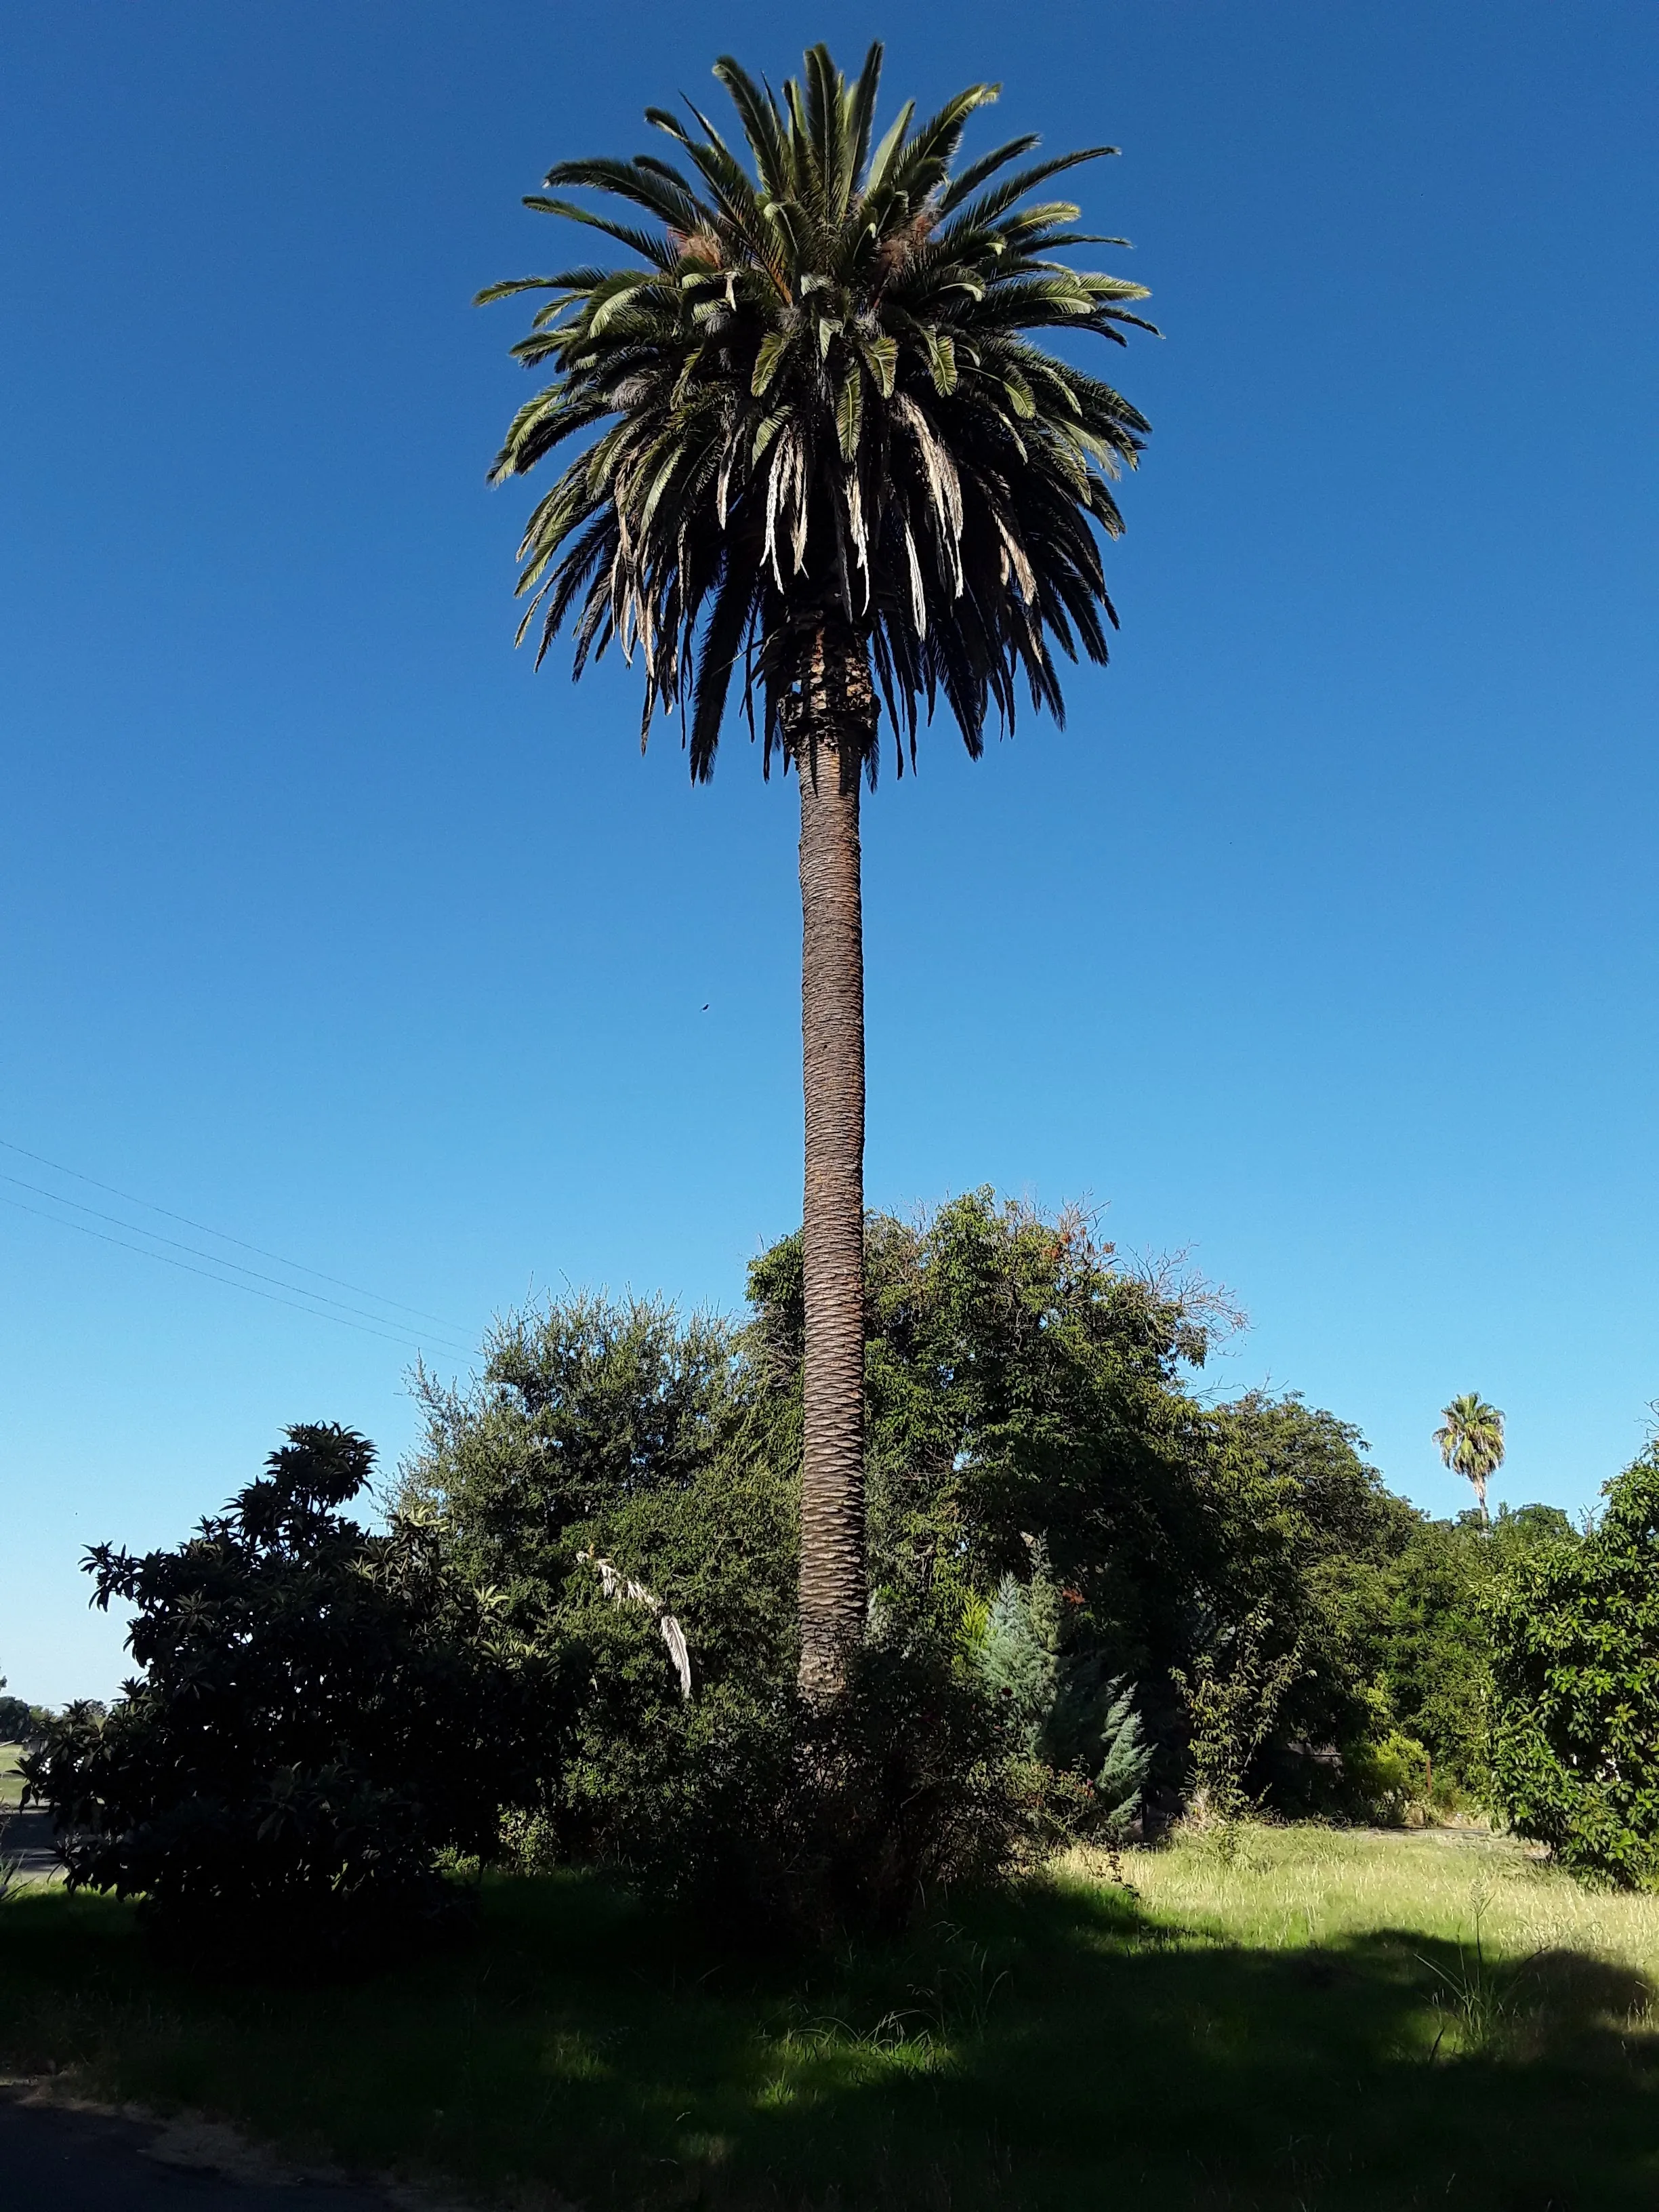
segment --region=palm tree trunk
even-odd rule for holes
[[[800,1688],[815,1703],[831,1700],[844,1685],[848,1658],[864,1632],[866,1595],[864,1462],[863,1172],[865,1086],[859,779],[874,734],[874,701],[865,651],[850,633],[820,629],[806,657],[790,744],[801,795],[799,870],[803,918],[802,1009],[805,1137],[803,1247],[805,1304],[804,1421],[799,1565]]]

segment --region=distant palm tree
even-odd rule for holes
[[[1443,1409],[1443,1425],[1433,1436],[1445,1465],[1469,1480],[1474,1489],[1482,1523],[1489,1522],[1486,1498],[1486,1482],[1503,1463],[1505,1450],[1503,1413],[1482,1400],[1475,1392],[1456,1397]]]
[[[1122,530],[1108,480],[1135,459],[1147,423],[1115,390],[1034,342],[1033,331],[1117,340],[1143,288],[1053,258],[1086,240],[1068,202],[1027,203],[1035,187],[1108,147],[1016,165],[1037,143],[1024,136],[952,172],[965,124],[996,88],[974,85],[918,127],[911,102],[873,144],[880,46],[849,87],[821,46],[778,96],[726,58],[714,70],[737,108],[753,174],[701,112],[646,112],[677,155],[561,161],[545,181],[629,203],[625,216],[540,195],[526,204],[604,232],[642,266],[584,266],[493,286],[479,298],[550,293],[514,354],[554,379],[513,420],[491,480],[526,473],[573,439],[583,444],[532,514],[521,546],[524,633],[539,621],[539,657],[568,619],[577,675],[612,641],[644,667],[643,739],[654,713],[678,714],[694,780],[708,777],[734,680],[750,728],[799,778],[803,931],[805,1390],[800,1587],[801,1684],[813,1697],[834,1694],[865,1622],[863,1176],[865,1091],[859,783],[876,783],[878,702],[892,726],[899,769],[941,695],[975,757],[990,713],[1012,729],[1022,678],[1036,708],[1063,713],[1052,648],[1103,663],[1111,610],[1096,533]]]

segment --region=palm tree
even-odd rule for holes
[[[1035,708],[1063,714],[1052,647],[1104,663],[1111,610],[1096,534],[1122,530],[1108,480],[1134,459],[1147,423],[1114,389],[1050,353],[1030,334],[1054,330],[1122,340],[1143,288],[1053,258],[1085,240],[1070,203],[1030,199],[1037,185],[1109,148],[1020,163],[1038,142],[1023,136],[953,171],[965,124],[997,88],[974,85],[918,126],[910,102],[877,144],[873,125],[882,50],[875,45],[850,87],[820,46],[779,96],[726,58],[714,70],[736,106],[752,172],[700,112],[646,111],[675,155],[561,161],[545,182],[625,204],[615,214],[541,194],[525,203],[619,241],[638,266],[583,266],[492,286],[479,299],[548,293],[514,355],[553,380],[517,412],[490,477],[526,474],[572,441],[582,441],[528,520],[519,586],[541,655],[568,621],[577,676],[613,641],[643,669],[642,744],[654,714],[678,714],[694,781],[708,778],[734,678],[750,730],[799,780],[803,938],[805,1390],[800,1587],[801,1682],[811,1697],[833,1695],[864,1626],[863,1168],[865,1097],[859,786],[877,782],[878,712],[884,704],[900,772],[941,694],[975,758],[990,712],[1011,731],[1022,678]]]
[[[1469,1480],[1474,1489],[1482,1524],[1489,1522],[1486,1498],[1486,1482],[1502,1464],[1505,1450],[1503,1413],[1472,1392],[1456,1397],[1443,1409],[1443,1426],[1436,1431],[1434,1437],[1445,1465]]]

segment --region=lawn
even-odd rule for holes
[[[15,1743],[0,1743],[0,1813],[16,1808],[21,1802],[22,1781],[17,1767],[23,1754],[21,1747]]]
[[[16,2071],[65,2068],[82,2093],[227,2116],[290,2148],[366,2169],[452,2178],[509,2203],[753,2212],[1163,2208],[1471,2208],[1471,2212],[1538,2212],[1659,2203],[1659,1899],[1595,1897],[1507,1844],[1460,1831],[1392,1835],[1253,1827],[1230,1839],[1123,1856],[1122,1875],[1079,1854],[1006,1899],[957,1904],[904,1943],[784,1966],[724,1959],[692,1929],[581,1876],[486,1883],[476,1947],[367,1984],[325,1990],[196,1986],[149,1963],[127,1911],[103,1899],[27,1893],[0,1905],[0,2057]]]

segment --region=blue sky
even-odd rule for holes
[[[711,789],[692,792],[672,732],[641,759],[626,671],[582,685],[512,653],[512,551],[527,495],[483,484],[523,377],[504,356],[521,311],[467,307],[480,283],[557,262],[554,227],[517,205],[555,158],[642,143],[640,109],[709,86],[721,50],[780,76],[821,35],[849,65],[885,33],[892,98],[1001,79],[993,130],[1124,149],[1083,184],[1091,228],[1126,232],[1165,332],[1114,363],[1155,430],[1109,568],[1124,630],[1111,670],[1074,678],[1066,731],[1033,721],[973,768],[946,726],[866,809],[871,1201],[899,1208],[985,1182],[1048,1202],[1090,1195],[1123,1249],[1190,1251],[1252,1316],[1212,1381],[1295,1388],[1360,1425],[1391,1482],[1437,1511],[1463,1503],[1429,1443],[1445,1397],[1478,1388],[1510,1416],[1503,1494],[1582,1507],[1643,1442],[1659,1384],[1656,804],[1654,115],[1659,18],[1649,5],[1322,3],[830,7],[647,0],[566,23],[550,4],[93,0],[6,14],[1,305],[6,324],[0,994],[0,1668],[31,1698],[107,1693],[121,1671],[120,1625],[86,1613],[82,1546],[171,1542],[250,1475],[288,1420],[353,1422],[394,1462],[416,1432],[403,1375],[416,1343],[453,1371],[493,1312],[568,1279],[735,1305],[749,1256],[798,1218],[799,1115],[793,794],[733,738]],[[38,1165],[28,1152],[438,1319],[348,1329],[71,1231],[139,1224],[263,1270],[269,1263]]]

